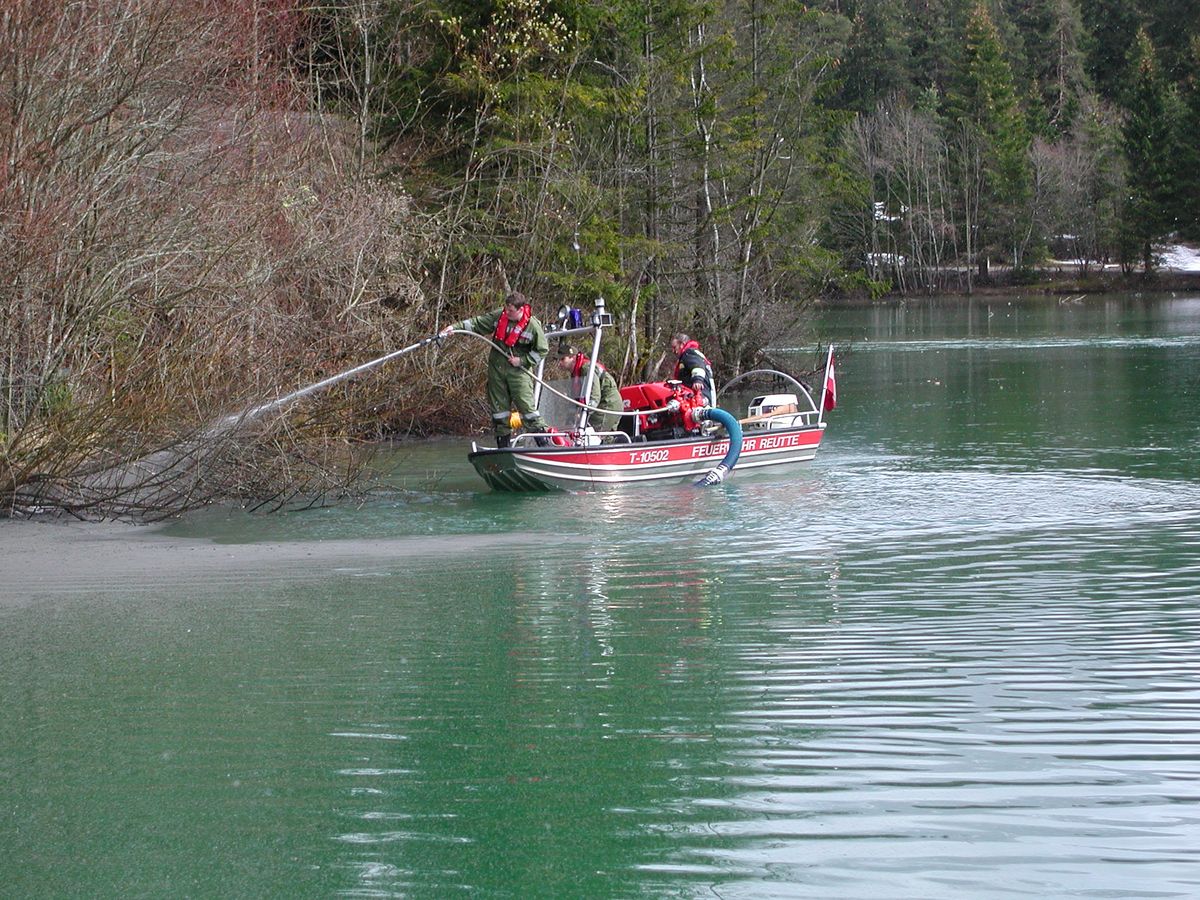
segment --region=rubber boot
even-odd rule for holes
[[[539,436],[535,438],[535,444],[539,447],[550,447],[553,443],[551,438]],[[542,435],[547,433],[547,429],[545,425],[530,426],[526,431],[538,435]]]
[[[496,447],[499,449],[510,447],[511,443],[510,435],[505,434],[496,436]]]

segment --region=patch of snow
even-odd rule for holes
[[[1165,270],[1185,272],[1200,272],[1200,249],[1183,245],[1169,245],[1160,249],[1161,259],[1160,267]]]

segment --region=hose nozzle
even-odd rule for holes
[[[720,463],[710,471],[701,479],[694,483],[698,486],[710,486],[722,483],[726,475],[731,469],[723,463]]]
[[[736,418],[726,411],[715,407],[703,407],[693,412],[693,418],[698,422],[712,421],[724,426],[729,438],[728,450],[720,463],[699,480],[695,482],[695,486],[709,486],[721,483],[732,470],[740,455],[743,437],[740,424]]]

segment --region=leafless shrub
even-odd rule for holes
[[[214,419],[400,346],[433,317],[407,261],[422,256],[426,239],[414,230],[403,195],[392,185],[345,177],[357,145],[347,126],[310,114],[282,64],[294,4],[180,4],[165,0],[113,0],[107,3],[18,0],[0,9],[0,41],[12,50],[0,56],[0,343],[0,508],[18,514],[52,507],[84,515],[159,516],[231,496],[278,503],[347,489],[355,471],[354,440],[395,417],[414,394],[400,367],[372,382],[314,399],[283,428],[230,431],[215,438],[207,428]]]

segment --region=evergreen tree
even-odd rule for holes
[[[1028,154],[1030,138],[1023,112],[1018,103],[1011,69],[1003,54],[997,30],[985,5],[976,6],[967,23],[961,67],[946,99],[945,112],[961,137],[960,158],[960,186],[966,207],[978,206],[978,213],[971,226],[978,236],[968,242],[974,246],[981,274],[986,273],[988,252],[995,249],[1011,259],[1014,267],[1022,266],[1024,250],[1030,238],[1029,197],[1031,187]],[[977,160],[977,164],[965,166],[967,160]]]
[[[1155,49],[1145,28],[1138,30],[1129,61],[1128,88],[1124,104],[1128,113],[1123,130],[1123,145],[1129,169],[1129,198],[1123,217],[1123,260],[1128,263],[1139,254],[1146,272],[1153,269],[1153,242],[1172,230],[1175,224],[1177,154],[1175,150],[1176,122],[1176,106],[1174,94],[1160,72]]]
[[[1180,231],[1190,240],[1200,240],[1200,35],[1191,40],[1189,74],[1184,82],[1179,129],[1179,141],[1180,153],[1176,167],[1179,175],[1178,196],[1178,220]]]
[[[909,38],[904,17],[904,7],[895,0],[861,0],[852,21],[852,29],[840,69],[842,83],[838,105],[863,113],[873,111],[877,104],[893,96],[903,96],[909,92],[913,82],[910,66]]]
[[[1118,109],[1093,97],[1085,98],[1085,108],[1075,131],[1084,148],[1084,160],[1080,168],[1086,171],[1085,190],[1077,211],[1087,220],[1091,257],[1100,262],[1117,256],[1120,237],[1120,216],[1127,190],[1128,170],[1122,146]]]
[[[944,95],[955,71],[955,62],[960,56],[963,33],[970,10],[969,0],[907,0],[911,39],[910,52],[914,88],[920,93],[940,97]]]
[[[1035,130],[1052,139],[1069,131],[1081,110],[1081,99],[1091,86],[1083,65],[1085,61],[1082,45],[1084,34],[1078,0],[1015,0],[1013,8],[1017,26],[1022,36],[1029,82],[1030,118]]]
[[[1087,26],[1088,38],[1086,42],[1086,68],[1101,98],[1115,102],[1119,101],[1123,92],[1122,84],[1127,70],[1127,61],[1131,46],[1139,25],[1139,17],[1136,0],[1081,0],[1082,17]]]
[[[1153,43],[1163,76],[1168,82],[1178,84],[1188,77],[1193,60],[1190,51],[1191,40],[1200,36],[1200,4],[1193,0],[1140,0],[1139,7],[1141,14],[1140,20],[1144,25]]]

